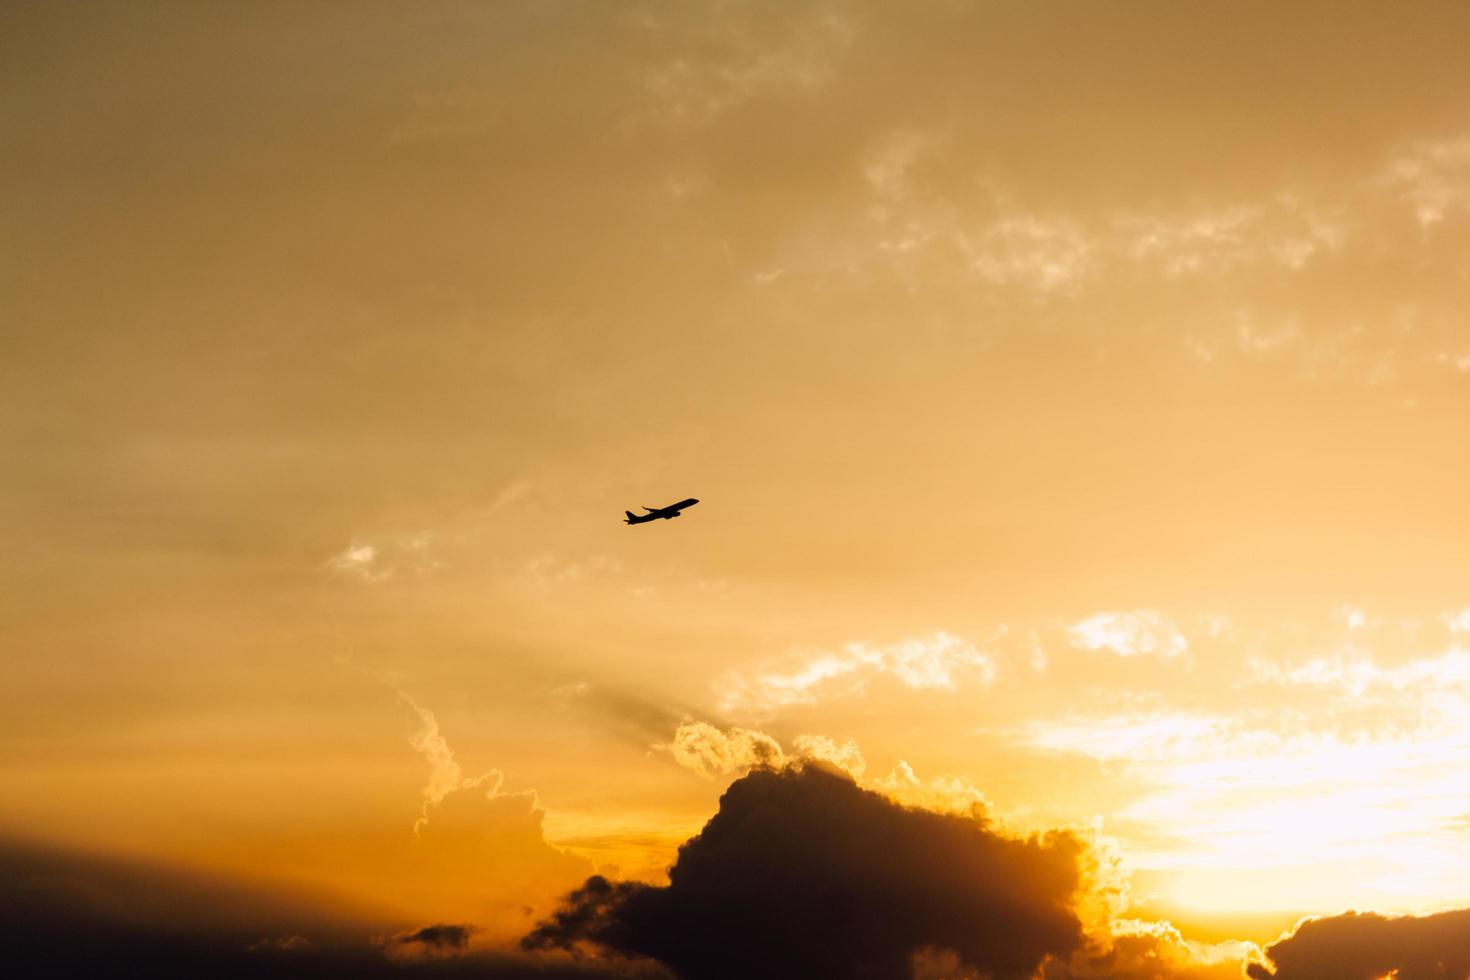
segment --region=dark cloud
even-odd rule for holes
[[[386,941],[385,950],[391,958],[405,958],[422,957],[431,958],[462,955],[467,949],[474,927],[468,924],[436,924],[409,932],[399,933]]]
[[[309,945],[309,940],[301,936],[294,935],[282,937],[265,937],[247,947],[248,952],[276,950],[285,951],[303,948]]]
[[[578,963],[567,957],[466,949],[471,928],[461,925],[437,925],[401,932],[382,913],[348,908],[326,896],[184,872],[160,866],[0,841],[0,974],[18,979],[98,976],[146,976],[152,978],[269,978],[287,976],[306,980],[441,977],[460,977],[481,980],[605,980],[667,977],[657,967],[616,961]],[[391,951],[406,950],[441,954],[396,957]],[[373,936],[393,935],[386,945]]]
[[[522,940],[526,950],[574,949],[584,944],[657,959],[685,978],[822,977],[908,978],[915,953],[927,948],[951,951],[960,963],[1000,980],[1032,977],[1048,955],[1067,957],[1082,944],[1082,926],[1072,906],[1082,882],[1083,842],[1068,833],[1054,833],[1023,839],[1007,837],[975,819],[905,808],[830,771],[811,765],[799,770],[758,770],[732,784],[705,829],[681,848],[666,888],[593,877],[569,897],[563,909]]]
[[[1374,913],[1354,913],[1303,922],[1292,934],[1266,949],[1274,969],[1252,963],[1246,972],[1254,980],[1377,980],[1391,975],[1396,980],[1466,980],[1470,975],[1470,908],[1421,917],[1388,917]]]
[[[441,949],[462,949],[467,946],[473,927],[467,924],[445,924],[425,927],[414,932],[395,936],[391,942],[398,944],[418,944]]]

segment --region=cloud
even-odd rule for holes
[[[1237,312],[1235,336],[1238,348],[1242,353],[1253,355],[1270,355],[1289,348],[1301,339],[1301,326],[1296,317],[1287,315],[1274,324],[1261,324],[1249,309]]]
[[[1470,908],[1420,917],[1387,917],[1372,913],[1353,913],[1305,921],[1290,935],[1265,950],[1272,965],[1251,964],[1246,974],[1254,980],[1377,980],[1390,976],[1397,980],[1462,980],[1470,975]]]
[[[707,778],[739,774],[759,767],[781,768],[786,764],[786,756],[778,742],[765,734],[733,726],[725,731],[703,722],[691,722],[679,725],[671,743],[654,746],[669,751],[677,763]]]
[[[305,948],[311,944],[307,938],[297,935],[291,935],[283,937],[269,937],[263,938],[248,946],[246,951],[273,950],[286,951]]]
[[[1020,736],[1029,745],[1051,751],[1075,751],[1103,760],[1144,761],[1193,757],[1203,753],[1207,747],[1219,744],[1229,733],[1224,720],[1216,716],[1185,712],[1153,712],[1028,722]]]
[[[766,667],[749,676],[739,671],[725,675],[719,683],[723,710],[763,714],[782,707],[814,704],[823,698],[851,695],[865,690],[870,680],[887,674],[911,690],[953,690],[965,679],[987,687],[995,681],[996,669],[993,659],[970,643],[941,631],[927,637],[909,638],[883,647],[854,642],[837,651],[821,651],[793,667]]]
[[[1240,980],[1242,962],[1258,952],[1254,944],[1237,942],[1204,944],[1187,940],[1169,923],[1126,920],[1114,923],[1108,935],[1093,942],[1066,962],[1053,961],[1044,968],[1041,980]]]
[[[759,769],[731,784],[714,819],[682,847],[666,888],[594,875],[566,897],[561,909],[521,940],[526,951],[564,950],[576,955],[652,957],[684,978],[843,976],[924,980],[1031,978],[1038,980],[1239,980],[1243,966],[1263,955],[1253,942],[1202,943],[1188,938],[1168,922],[1125,918],[1130,905],[1128,874],[1111,844],[1090,834],[1064,830],[1021,836],[1003,831],[980,805],[965,813],[943,802],[912,805],[859,785],[829,768],[790,761],[783,769]]]
[[[401,701],[415,712],[420,721],[420,727],[410,738],[410,743],[414,749],[422,754],[430,766],[429,778],[422,792],[423,801],[420,814],[413,827],[414,836],[419,836],[423,828],[428,822],[431,809],[439,805],[449,793],[486,786],[486,797],[498,796],[504,777],[498,770],[489,770],[475,777],[466,777],[452,750],[440,732],[436,716],[399,691]]]
[[[1172,658],[1185,652],[1189,646],[1188,640],[1169,618],[1148,609],[1125,612],[1101,612],[1077,623],[1069,630],[1073,646],[1088,650],[1107,650],[1122,656],[1153,654]]]
[[[430,768],[401,881],[416,888],[416,906],[422,914],[448,918],[473,913],[477,924],[492,939],[518,934],[524,927],[525,917],[551,906],[568,885],[588,875],[595,868],[591,860],[548,843],[544,830],[545,812],[534,789],[504,793],[502,773],[494,769],[472,777],[465,776],[433,713],[399,691],[400,699],[417,714],[420,723],[409,742],[428,761]],[[428,949],[422,945],[393,947],[399,952]]]
[[[866,769],[866,762],[855,740],[849,738],[840,743],[833,739],[822,735],[803,734],[795,737],[793,744],[796,753],[800,758],[820,761],[836,767],[848,773],[856,779],[861,779]]]
[[[1359,913],[1305,921],[1262,954],[1248,943],[1193,943],[1167,923],[1096,918],[1086,909],[1111,884],[1097,848],[1071,832],[1012,837],[985,821],[899,806],[820,766],[758,772],[731,785],[716,816],[682,850],[665,889],[591,876],[513,952],[473,946],[471,926],[449,922],[395,933],[381,918],[346,910],[326,896],[0,842],[0,939],[7,947],[7,973],[18,976],[103,975],[145,966],[150,976],[351,978],[457,976],[495,980],[539,977],[672,979],[660,960],[685,980],[715,977],[863,976],[874,979],[1238,980],[1247,961],[1251,980],[1448,980],[1470,976],[1470,909],[1412,918]],[[465,874],[486,881],[498,872],[489,866]],[[606,955],[577,957],[594,945]]]
[[[1030,215],[1010,217],[996,222],[976,239],[961,238],[971,266],[982,279],[993,285],[1008,286],[1019,285],[1041,294],[1074,286],[1085,278],[1094,264],[1095,243],[1071,222],[1049,221]]]
[[[1073,903],[1083,884],[1083,841],[1064,831],[1018,839],[994,832],[983,821],[903,807],[823,767],[755,770],[729,787],[709,824],[681,848],[667,888],[591,877],[558,912],[522,940],[526,950],[595,948],[655,958],[687,980],[720,977],[909,977],[913,953],[926,947],[952,951],[964,965],[1002,980],[1032,977],[1048,956],[1067,958],[1082,946],[1084,932]]]
[[[444,568],[446,563],[434,555],[435,535],[428,531],[398,535],[376,544],[355,540],[325,563],[325,567],[331,572],[366,583],[379,584],[407,575],[422,577]]]
[[[1146,269],[1154,269],[1166,279],[1216,276],[1255,266],[1274,267],[1294,271],[1304,268],[1312,259],[1334,252],[1343,245],[1348,235],[1336,208],[1309,205],[1290,194],[1282,194],[1267,202],[1177,209],[1170,211],[1143,210],[1126,212],[1113,220],[1114,252]]]
[[[886,776],[868,781],[863,785],[899,803],[939,812],[952,813],[980,817],[990,813],[990,804],[978,789],[961,779],[951,776],[939,776],[927,782],[921,781],[907,762],[899,760],[892,771]]]
[[[352,542],[341,552],[329,559],[326,564],[330,570],[354,576],[370,582],[379,581],[386,577],[388,572],[376,566],[378,557],[377,548],[372,544]]]
[[[1382,180],[1410,206],[1418,224],[1426,229],[1442,222],[1457,212],[1470,211],[1470,191],[1467,187],[1467,179],[1470,175],[1470,137],[1461,135],[1452,139],[1420,142],[1406,148],[1388,164]]]
[[[460,957],[468,949],[470,938],[475,930],[470,924],[437,924],[421,928],[415,931],[400,933],[389,938],[384,944],[385,954],[391,959],[398,960],[424,958],[431,959]]]
[[[758,768],[781,769],[808,761],[817,761],[842,770],[858,779],[864,774],[866,763],[856,742],[850,738],[840,743],[825,735],[801,734],[792,739],[793,752],[787,753],[776,739],[763,733],[735,726],[723,730],[704,722],[686,722],[677,727],[672,742],[654,744],[655,749],[669,752],[675,762],[707,778],[737,776]]]
[[[778,19],[774,30],[769,22],[757,23],[750,19],[764,12],[768,21],[772,11],[729,6],[711,18],[707,14],[674,25],[650,14],[640,20],[643,28],[655,36],[666,35],[701,51],[703,58],[681,50],[662,63],[647,68],[643,76],[644,87],[656,111],[641,121],[676,127],[704,128],[752,100],[811,96],[821,91],[833,78],[847,48],[852,42],[852,25],[831,10],[820,8]]]
[[[545,829],[546,814],[534,789],[505,791],[503,773],[493,769],[468,777],[442,732],[436,714],[396,688],[399,701],[413,712],[418,723],[408,740],[412,748],[426,759],[429,769],[410,836],[381,842],[366,859],[382,877],[395,881],[395,902],[426,919],[448,921],[471,919],[485,946],[520,935],[530,918],[551,907],[570,885],[597,869],[590,858],[548,842]],[[425,952],[428,935],[417,942],[384,946],[396,956],[418,955]]]
[[[850,738],[840,742],[826,735],[800,734],[791,740],[792,749],[788,753],[773,736],[734,726],[723,731],[705,722],[687,722],[679,726],[671,743],[654,744],[655,749],[669,752],[677,763],[707,778],[740,776],[757,769],[779,770],[800,769],[811,763],[841,771],[867,789],[875,791],[896,802],[940,812],[985,816],[990,808],[981,791],[954,776],[941,776],[924,783],[908,763],[900,759],[888,775],[864,780],[868,765],[857,742]]]
[[[669,980],[666,972],[654,966],[614,961],[578,963],[563,955],[535,955],[470,945],[471,927],[449,923],[405,931],[397,913],[346,905],[334,896],[265,882],[180,870],[166,866],[0,840],[0,943],[5,949],[3,973],[11,977],[144,976],[161,979],[209,977],[256,980],[285,976],[305,980],[400,980],[452,976],[475,980],[573,980]],[[487,880],[495,869],[468,872]]]

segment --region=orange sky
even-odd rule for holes
[[[1137,909],[1264,941],[1301,914],[1424,912],[1465,904],[1470,871],[1470,156],[1470,7],[1457,3],[714,3],[28,5],[0,12],[0,647],[0,828],[8,834],[306,885],[416,921],[474,921],[495,939],[517,936],[592,871],[654,881],[755,758],[825,758],[893,797],[938,808],[980,799],[1009,828],[1083,827],[1122,857]],[[622,511],[700,497],[680,521],[625,527]]]

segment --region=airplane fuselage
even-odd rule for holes
[[[687,498],[676,503],[660,508],[644,506],[645,514],[637,515],[630,511],[625,511],[626,516],[625,523],[630,525],[644,523],[656,520],[667,520],[680,516],[680,512],[684,509],[700,502],[697,498]]]

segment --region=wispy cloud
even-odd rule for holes
[[[442,802],[449,793],[484,787],[486,797],[498,796],[503,782],[503,774],[498,770],[492,769],[473,777],[467,777],[449,745],[441,733],[436,715],[399,691],[399,699],[417,715],[420,727],[409,737],[411,746],[424,757],[430,768],[429,778],[422,791],[422,804],[420,814],[413,826],[414,836],[419,836],[423,827],[428,824],[431,810]]]
[[[763,714],[780,707],[815,704],[820,699],[860,693],[873,678],[887,675],[913,690],[954,690],[963,680],[986,687],[995,681],[996,665],[993,658],[968,642],[943,632],[926,637],[905,639],[889,645],[849,644],[837,651],[822,651],[796,658],[788,665],[774,665],[748,673],[737,672],[725,675],[718,683],[723,711]]]
[[[1457,212],[1470,212],[1470,135],[1453,138],[1418,142],[1407,147],[1387,165],[1382,180],[1412,208],[1415,219],[1421,227],[1427,229],[1442,222]]]
[[[1123,612],[1101,612],[1078,622],[1069,629],[1073,646],[1087,650],[1105,650],[1125,657],[1151,654],[1169,658],[1178,656],[1189,649],[1189,640],[1169,618],[1149,609]]]
[[[359,578],[368,582],[379,581],[392,574],[379,566],[377,548],[371,544],[360,542],[353,542],[342,551],[328,560],[325,566],[330,570]]]
[[[392,536],[379,544],[356,540],[326,562],[326,568],[333,573],[368,583],[381,583],[406,576],[421,577],[445,567],[445,562],[433,554],[434,537],[429,531]]]
[[[831,82],[853,38],[853,24],[834,11],[817,8],[804,14],[785,18],[773,37],[768,25],[759,26],[746,20],[745,12],[738,8],[724,8],[716,25],[702,24],[693,32],[683,17],[643,16],[637,21],[646,33],[674,41],[678,48],[688,47],[642,72],[643,87],[654,108],[649,121],[681,127],[706,127],[718,121],[723,115],[757,98],[815,94]],[[716,30],[718,41],[709,34]]]

